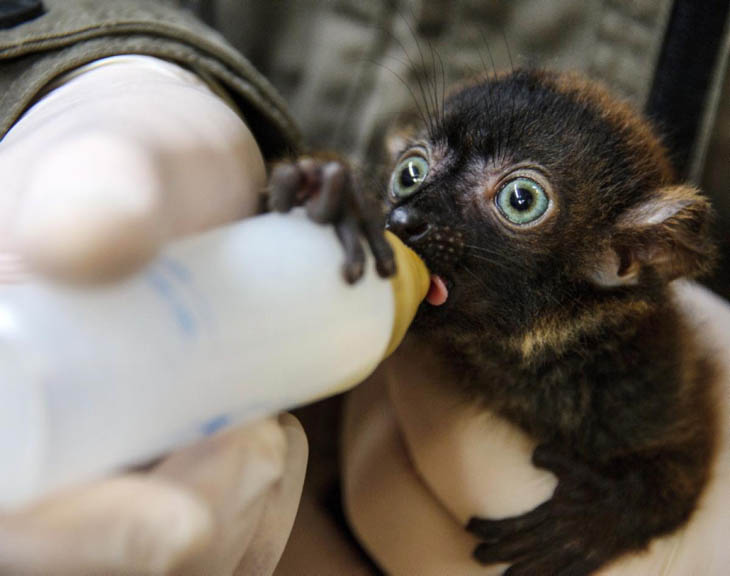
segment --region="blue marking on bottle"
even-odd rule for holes
[[[205,422],[201,427],[201,431],[204,436],[210,436],[214,434],[220,430],[230,425],[231,421],[231,417],[225,414],[221,414]]]
[[[169,257],[162,257],[160,262],[169,273],[182,283],[188,284],[192,281],[190,270],[181,263]]]
[[[197,335],[197,324],[193,315],[185,304],[181,302],[173,284],[159,271],[151,268],[146,276],[147,279],[158,294],[165,300],[174,316],[178,326],[184,334],[191,337]]]

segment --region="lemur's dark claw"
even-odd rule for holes
[[[269,177],[267,208],[272,211],[284,213],[290,211],[295,204],[296,195],[302,183],[302,177],[297,165],[286,163],[279,163],[274,166]]]
[[[309,217],[316,222],[323,224],[337,223],[343,216],[343,203],[344,197],[343,190],[346,185],[347,175],[345,167],[337,162],[328,162],[320,167],[319,189],[313,193],[306,202],[306,210]]]
[[[351,218],[347,217],[341,222],[335,224],[336,232],[345,251],[345,262],[343,266],[343,275],[346,281],[351,284],[357,282],[362,276],[364,272],[365,258],[365,253],[361,244],[358,232],[358,224]]]

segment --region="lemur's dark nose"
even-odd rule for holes
[[[401,206],[393,210],[387,218],[386,228],[391,231],[405,241],[414,241],[420,238],[426,234],[430,228],[423,215],[417,208],[410,206]]]

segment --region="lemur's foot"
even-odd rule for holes
[[[293,162],[280,162],[273,167],[269,181],[269,210],[287,213],[292,207],[304,205],[309,217],[317,223],[333,225],[345,251],[344,278],[349,283],[354,283],[364,274],[365,254],[359,235],[363,234],[375,259],[378,273],[381,277],[391,276],[395,271],[395,262],[392,250],[384,236],[384,219],[376,204],[368,199],[353,178],[350,168],[344,162],[303,157]]]
[[[502,576],[588,576],[603,564],[626,548],[626,543],[621,541],[623,512],[621,495],[617,490],[618,486],[596,474],[583,464],[561,454],[548,445],[541,445],[534,451],[533,462],[537,467],[550,470],[558,477],[559,483],[551,499],[523,515],[495,520],[473,517],[466,528],[482,540],[473,553],[481,564],[512,563]]]

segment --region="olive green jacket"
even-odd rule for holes
[[[103,57],[122,54],[144,54],[174,61],[194,71],[217,90],[224,90],[241,110],[266,155],[280,154],[299,143],[299,133],[283,101],[267,80],[219,34],[199,21],[191,12],[181,9],[172,2],[140,0],[44,0],[45,13],[4,30],[0,30],[0,136],[3,136],[53,79],[75,68]]]

